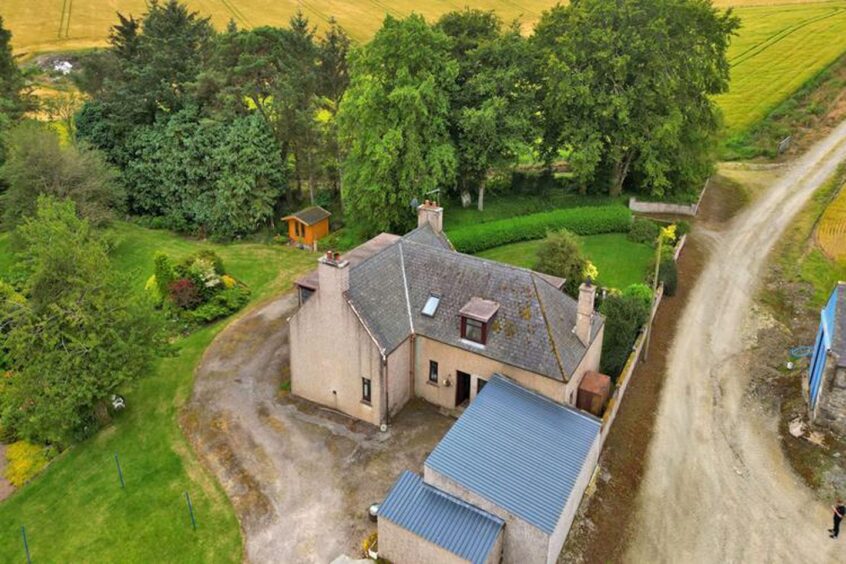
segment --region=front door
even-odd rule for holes
[[[471,382],[470,374],[459,371],[457,371],[456,394],[456,408],[469,399],[470,396]]]

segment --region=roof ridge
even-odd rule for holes
[[[409,293],[408,282],[404,258],[402,243],[402,239],[398,240],[398,245],[400,260],[400,269],[402,273],[403,283],[403,287],[405,295],[410,331],[411,335],[415,335],[415,331]]]

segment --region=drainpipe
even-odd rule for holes
[[[412,334],[410,337],[409,358],[409,376],[410,380],[409,395],[409,401],[415,397],[416,356],[416,335]]]
[[[380,426],[389,424],[389,398],[387,380],[387,375],[388,361],[387,356],[383,353],[380,369],[380,382],[383,392],[383,399],[382,412],[380,415]]]

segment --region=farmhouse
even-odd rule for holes
[[[301,210],[294,214],[281,218],[288,223],[288,239],[294,244],[316,249],[316,245],[317,241],[329,233],[329,222],[330,212],[319,206],[314,206]]]
[[[292,393],[376,425],[384,425],[413,395],[448,409],[464,408],[496,373],[502,374],[557,403],[574,405],[583,374],[598,369],[603,333],[603,317],[594,312],[595,287],[589,283],[582,284],[578,302],[562,292],[562,279],[456,252],[443,232],[443,208],[427,202],[418,208],[418,227],[403,237],[382,234],[344,256],[330,253],[319,259],[318,270],[298,282],[301,306],[290,321]]]
[[[820,323],[811,359],[807,382],[808,397],[811,421],[831,428],[841,434],[846,435],[846,283],[840,281],[833,290],[825,307],[820,313]]]
[[[550,400],[500,375],[495,375],[425,461],[423,480],[407,472],[401,475],[378,511],[379,556],[394,562],[554,563],[558,558],[578,506],[596,465],[600,448],[600,421],[588,414]]]

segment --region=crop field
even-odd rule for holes
[[[728,136],[740,133],[764,117],[779,104],[846,51],[846,2],[834,2],[768,6],[744,6],[735,9],[743,25],[730,47],[731,80],[730,91],[717,99],[723,110]]]
[[[741,133],[763,117],[846,50],[846,0],[824,2],[801,0],[714,0],[719,7],[734,6],[744,25],[730,47],[731,75],[731,91],[717,99],[724,111],[728,137]],[[404,16],[414,11],[434,20],[444,12],[464,8],[467,0],[434,0],[418,3],[405,0],[185,0],[196,10],[211,17],[214,24],[222,28],[230,19],[245,28],[263,25],[284,25],[299,6],[318,28],[324,27],[330,17],[335,17],[355,40],[364,41],[377,30],[386,14]],[[109,27],[115,24],[117,11],[138,16],[145,11],[146,0],[1,0],[0,12],[14,35],[13,40],[16,51],[23,55],[54,51],[82,49],[106,45]],[[545,10],[556,4],[558,0],[474,0],[471,5],[478,8],[495,10],[506,22],[519,17],[527,32]]]
[[[846,262],[846,190],[841,189],[838,194],[825,210],[821,217],[815,234],[818,246],[826,256],[839,262]]]

